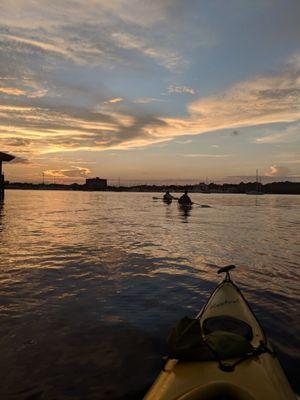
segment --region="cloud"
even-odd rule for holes
[[[31,140],[30,139],[26,139],[19,137],[9,137],[5,139],[1,138],[0,137],[0,142],[5,144],[6,146],[13,147],[26,147],[30,145],[31,144]]]
[[[196,91],[192,88],[187,86],[183,86],[171,85],[168,88],[168,92],[171,93],[183,93],[195,95],[196,93]]]
[[[28,164],[31,162],[27,159],[22,157],[15,157],[15,159],[11,161],[11,164]]]
[[[147,66],[156,72],[173,73],[185,62],[185,56],[178,51],[177,32],[172,19],[173,1],[159,1],[146,5],[135,0],[129,4],[123,0],[117,0],[111,4],[103,0],[88,3],[78,0],[75,7],[66,9],[62,2],[56,2],[56,7],[49,7],[50,2],[43,0],[38,4],[33,0],[0,3],[0,16],[1,86],[5,92],[0,101],[0,116],[1,144],[14,151],[18,148],[35,154],[79,150],[130,149],[168,141],[179,136],[195,135],[222,129],[236,130],[240,127],[277,122],[290,122],[299,118],[300,106],[300,64],[297,55],[288,63],[287,67],[276,74],[261,76],[237,84],[211,96],[203,96],[189,103],[183,117],[179,118],[174,114],[165,115],[163,109],[151,111],[133,104],[146,104],[154,101],[154,97],[140,98],[131,103],[120,100],[126,98],[120,89],[117,98],[104,85],[107,71],[118,74],[118,68],[126,66],[134,74]],[[195,90],[189,86],[169,85],[170,92],[194,94]],[[102,104],[108,99],[111,104],[120,103],[117,108]],[[142,15],[146,8],[150,15]],[[174,1],[181,10],[180,2]],[[87,73],[82,74],[82,65]],[[179,13],[175,18],[181,19]]]
[[[133,101],[133,103],[140,104],[144,104],[160,102],[165,102],[165,100],[156,98],[148,97],[140,97],[142,98],[138,98]]]
[[[32,98],[36,98],[45,96],[48,90],[37,83],[27,78],[23,77],[19,78],[15,77],[2,77],[0,80],[0,94],[4,95],[7,98],[13,97]],[[1,67],[0,72],[1,74]]]
[[[282,122],[291,122],[299,119],[300,111],[300,67],[294,64],[284,70],[273,75],[259,76],[251,80],[245,81],[234,85],[223,92],[210,96],[200,98],[187,106],[188,117],[184,118],[162,118],[167,127],[160,131],[164,136],[168,135],[173,136],[198,134],[211,131],[261,125]],[[160,135],[159,131],[156,135]]]
[[[285,128],[278,132],[274,133],[270,133],[268,134],[254,139],[254,143],[261,144],[266,144],[287,143],[300,142],[300,122],[297,122],[299,123],[289,125],[287,128]]]
[[[40,51],[48,53],[52,53],[64,56],[65,57],[70,57],[70,53],[63,48],[58,45],[43,41],[44,40],[37,40],[20,36],[9,34],[2,33],[1,35],[1,39],[8,42],[16,42],[20,45],[22,46],[23,45],[27,46],[27,50],[28,52],[31,48],[33,52],[34,51]],[[23,50],[24,52],[24,47]]]
[[[175,37],[179,35],[173,23],[175,16],[170,16],[170,10],[175,4],[171,1],[154,1],[150,4],[133,0],[129,3],[122,0],[117,0],[110,5],[104,0],[93,1],[77,0],[76,7],[69,7],[63,2],[55,2],[55,8],[49,0],[41,0],[38,5],[35,0],[19,0],[15,2],[0,3],[0,50],[6,52],[5,59],[14,61],[13,68],[25,72],[24,65],[30,70],[37,70],[42,67],[48,72],[69,63],[78,66],[115,68],[119,65],[138,69],[141,65],[145,68],[153,68],[146,63],[151,59],[156,64],[168,70],[180,68],[187,63],[182,54],[178,52]],[[153,31],[153,25],[158,28]],[[169,35],[164,35],[166,29]]]
[[[71,169],[67,169],[49,170],[44,171],[45,176],[51,177],[64,178],[84,178],[91,173],[90,169],[86,167],[72,167]]]
[[[271,177],[278,177],[287,176],[290,174],[290,170],[289,168],[285,166],[281,166],[273,165],[272,167],[271,165],[269,171],[264,175]]]
[[[300,164],[300,159],[293,159],[289,160],[285,160],[284,163],[287,164]]]
[[[241,83],[217,95],[203,98],[191,103],[188,107],[189,116],[183,119],[173,118],[166,118],[145,113],[139,110],[135,116],[135,110],[123,109],[119,114],[115,114],[108,110],[104,112],[95,112],[80,108],[67,106],[57,107],[52,105],[49,98],[49,105],[46,98],[27,100],[25,108],[23,103],[16,100],[7,106],[5,102],[0,103],[1,121],[2,128],[14,126],[16,140],[21,137],[30,140],[32,146],[44,151],[61,151],[71,149],[88,149],[127,148],[147,145],[171,139],[177,136],[198,134],[220,129],[248,126],[277,122],[290,121],[299,118],[300,104],[300,98],[299,93],[293,89],[297,84],[295,74],[286,72],[284,74],[271,77],[259,77],[251,81]],[[280,95],[280,89],[276,89],[276,96],[271,88],[276,87],[283,88]]]
[[[0,89],[0,93],[2,93],[8,95],[18,96],[26,94],[27,93],[23,90],[16,88],[7,87],[3,87],[1,88]]]
[[[105,101],[106,105],[108,103],[118,103],[123,101],[125,99],[121,98],[117,97],[119,98],[113,98],[109,100],[106,102]]]
[[[118,46],[124,49],[137,51],[141,53],[145,56],[150,58],[155,59],[158,64],[170,70],[175,69],[178,65],[182,66],[185,62],[182,57],[177,51],[173,51],[163,47],[156,45],[154,48],[154,43],[150,43],[146,40],[128,33],[120,32],[116,32],[112,34],[112,37],[116,42]]]
[[[189,139],[184,139],[182,140],[176,140],[175,143],[185,145],[185,144],[189,144],[193,142],[193,140]]]
[[[225,158],[230,156],[230,154],[217,154],[199,153],[192,153],[188,154],[182,154],[183,157],[188,157],[195,158],[193,157],[208,158]]]
[[[166,140],[151,138],[153,129],[166,124],[151,113],[138,109],[126,109],[125,104],[119,114],[101,107],[111,94],[102,82],[101,73],[105,70],[112,70],[121,66],[140,72],[140,67],[146,69],[161,66],[169,70],[179,63],[184,64],[181,56],[170,41],[158,41],[153,38],[151,27],[160,23],[164,25],[170,22],[166,18],[171,1],[155,1],[147,5],[134,0],[129,4],[122,0],[116,0],[113,5],[101,0],[87,4],[82,0],[77,0],[76,7],[68,8],[59,1],[53,8],[47,0],[41,0],[38,5],[34,0],[19,1],[0,5],[0,50],[1,54],[0,77],[0,90],[2,95],[0,101],[0,126],[2,143],[16,152],[16,147],[27,147],[34,153],[86,149],[129,148]],[[152,98],[140,98],[139,104],[157,101]],[[110,99],[109,104],[121,103],[122,96]],[[146,7],[148,15],[143,15]],[[85,73],[80,69],[83,65],[85,69]],[[148,63],[149,57],[153,62]]]
[[[112,3],[105,0],[92,1],[88,0],[76,0],[76,7],[71,7],[59,1],[55,1],[55,7],[49,7],[54,2],[47,0],[40,0],[37,6],[36,0],[19,0],[16,2],[10,2],[2,5],[0,9],[4,20],[8,20],[13,19],[18,26],[27,27],[37,27],[47,25],[52,25],[56,26],[57,21],[61,22],[70,23],[74,22],[76,24],[81,21],[86,24],[92,21],[97,21],[107,26],[112,22],[124,23],[144,28],[151,28],[155,25],[167,23],[169,9],[175,4],[176,6],[177,0],[153,0],[150,2],[142,2],[139,0],[132,0],[129,2],[125,0],[114,0]],[[38,20],[35,18],[39,16]],[[17,17],[22,16],[22,18]]]

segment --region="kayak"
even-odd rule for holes
[[[152,197],[153,200],[161,200],[165,203],[167,204],[171,204],[173,199],[171,197],[170,199],[162,197]]]
[[[191,210],[192,208],[192,204],[183,204],[178,202],[178,205],[180,209],[185,210]]]
[[[162,371],[143,400],[267,400],[295,400],[296,396],[292,390],[277,358],[270,345],[262,328],[240,290],[231,279],[229,271],[235,266],[228,266],[220,269],[217,273],[225,273],[225,278],[216,288],[199,314],[193,319],[184,318],[173,330],[169,338],[169,357]]]

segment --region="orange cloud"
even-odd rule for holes
[[[198,134],[215,130],[252,126],[263,124],[281,122],[290,122],[299,119],[300,113],[300,82],[294,74],[283,74],[281,75],[266,77],[258,77],[250,81],[242,82],[223,92],[212,96],[201,98],[189,104],[188,109],[189,116],[186,118],[161,118],[167,125],[161,130],[156,130],[156,136],[176,136],[188,134]]]
[[[270,168],[268,172],[264,175],[271,177],[274,177],[287,176],[290,174],[290,170],[288,167],[282,166],[272,165],[274,166],[270,166]]]
[[[118,103],[123,101],[125,99],[121,98],[113,98],[111,99],[104,103]]]
[[[106,107],[91,111],[85,108],[57,107],[35,99],[27,99],[26,106],[16,100],[9,105],[0,103],[0,109],[2,137],[7,139],[8,148],[17,138],[30,139],[30,148],[32,152],[39,153],[55,152],[59,151],[121,149],[127,149],[147,146],[156,143],[165,142],[179,136],[194,135],[222,129],[236,129],[240,127],[253,126],[278,122],[292,122],[300,118],[300,85],[298,64],[292,64],[293,66],[279,74],[271,76],[261,76],[235,85],[221,93],[201,98],[187,105],[187,116],[182,118],[157,116],[142,110],[134,110],[124,107],[117,113]],[[280,138],[273,136],[256,142],[278,142]],[[109,100],[112,104],[124,101],[120,96]],[[287,133],[289,140],[296,137],[298,131]]]
[[[6,87],[4,88],[0,88],[0,93],[4,93],[4,94],[17,96],[26,94],[27,93],[23,90],[16,88],[10,87]]]
[[[78,178],[80,177],[85,178],[88,174],[92,173],[90,169],[85,167],[78,167],[75,166],[68,169],[48,170],[44,171],[45,176],[51,177],[64,178]]]

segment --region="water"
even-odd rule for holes
[[[171,327],[184,315],[193,316],[199,310],[218,281],[216,265],[236,264],[235,280],[243,290],[277,351],[290,381],[296,391],[300,394],[300,383],[296,380],[300,362],[299,261],[300,196],[264,196],[193,194],[191,199],[202,204],[210,204],[212,208],[193,207],[188,216],[179,210],[176,204],[168,205],[153,200],[151,193],[123,193],[36,191],[7,191],[5,202],[0,211],[0,271],[1,287],[0,310],[0,373],[2,377],[0,399],[141,399],[161,367],[160,357],[165,353],[165,338]]]

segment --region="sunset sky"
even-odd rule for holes
[[[0,3],[0,150],[17,156],[15,162],[5,165],[6,178],[12,181],[41,181],[43,171],[47,182],[82,182],[87,177],[107,177],[112,185],[120,178],[122,183],[180,182],[209,181],[236,181],[253,179],[256,168],[265,180],[300,180],[300,0],[292,0],[31,0],[7,0]]]

